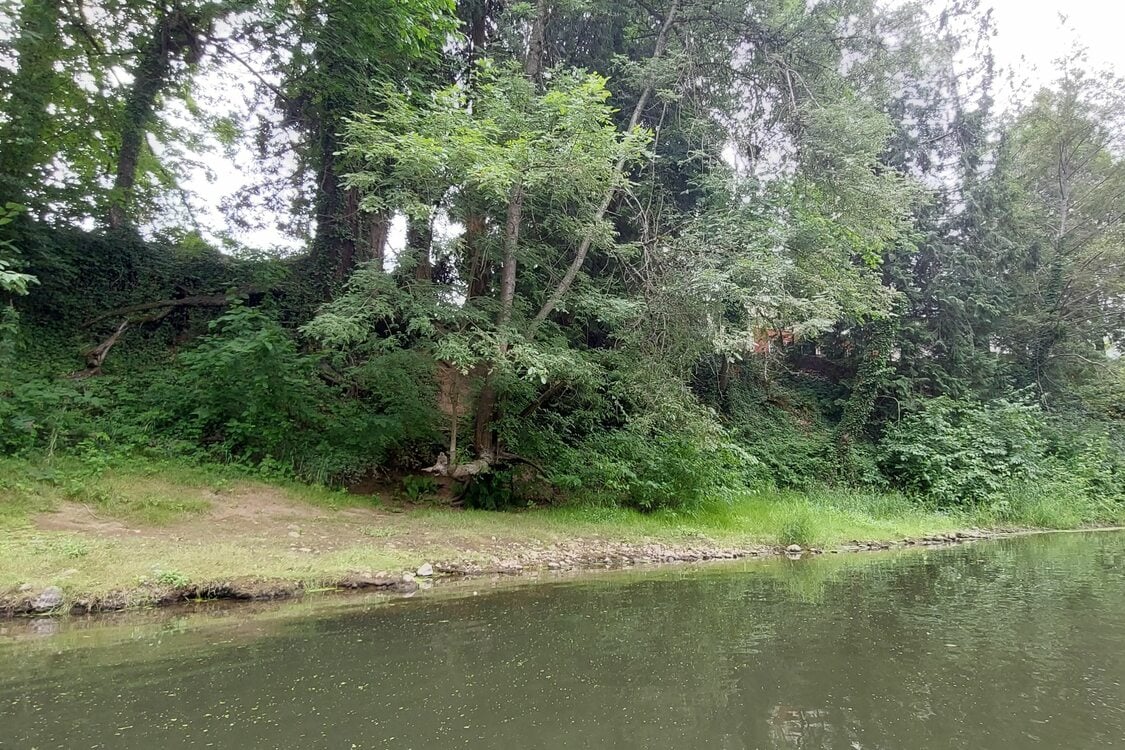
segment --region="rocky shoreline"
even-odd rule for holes
[[[97,595],[67,594],[57,586],[38,589],[28,584],[0,594],[0,618],[87,615],[149,607],[164,607],[202,601],[262,601],[292,599],[314,591],[364,591],[406,595],[431,586],[435,580],[529,575],[547,572],[575,572],[786,556],[793,558],[814,555],[863,552],[922,546],[937,547],[1013,535],[1018,532],[971,530],[891,541],[854,541],[831,550],[796,545],[778,546],[726,547],[709,543],[686,545],[579,540],[545,546],[513,545],[508,555],[483,561],[451,561],[423,562],[415,570],[399,572],[356,570],[329,581],[308,582],[245,577],[179,585],[147,584]]]

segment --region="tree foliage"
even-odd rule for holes
[[[667,0],[653,1],[333,0],[251,3],[240,0],[101,0],[83,5],[23,0],[0,9],[0,200],[0,294],[3,298],[0,444],[6,451],[73,450],[114,441],[123,450],[234,461],[331,482],[430,470],[464,486],[467,502],[486,508],[565,496],[660,509],[767,483],[803,488],[822,481],[895,487],[926,503],[998,507],[1036,481],[1120,501],[1125,380],[1125,98],[1120,80],[1073,55],[1060,63],[1058,79],[1007,110],[995,104],[991,15],[969,0],[936,9],[866,0]],[[256,167],[228,208],[228,225],[198,225],[188,178],[220,152]],[[276,221],[300,234],[305,246],[284,259],[243,247],[240,231]]]

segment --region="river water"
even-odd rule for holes
[[[263,613],[234,609],[219,617],[184,616],[118,621],[94,627],[71,624],[59,634],[0,637],[0,748],[414,748],[512,748],[937,750],[948,748],[991,750],[1125,748],[1125,532],[1031,536],[947,549],[629,572],[575,580],[379,603],[364,601]]]

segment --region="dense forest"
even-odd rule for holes
[[[491,508],[577,501],[672,509],[758,487],[807,489],[828,484],[894,491],[929,507],[1007,506],[1044,493],[1090,508],[1125,504],[1125,99],[1121,80],[1087,66],[1080,51],[1059,62],[1050,85],[1030,90],[993,64],[991,14],[972,0],[951,0],[945,5],[852,0],[21,0],[0,10],[0,455],[78,457],[94,466],[122,458],[235,463],[258,473],[338,486],[375,481],[421,496],[443,486],[466,505]],[[200,175],[211,171],[245,178],[218,211],[201,211]]]

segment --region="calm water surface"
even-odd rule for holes
[[[956,549],[873,557],[849,556],[624,574],[454,598],[425,598],[257,620],[240,627],[195,619],[77,630],[45,638],[0,639],[0,747],[7,748],[483,748],[719,748],[879,750],[996,750],[1125,748],[1125,532],[1017,538]]]

